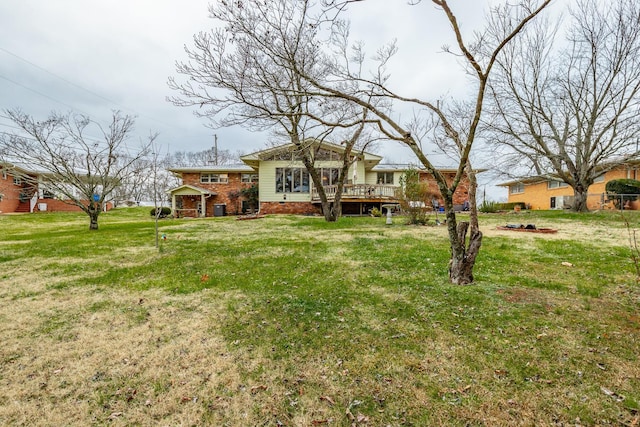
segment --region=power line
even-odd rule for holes
[[[58,103],[72,109],[73,110],[81,112],[89,116],[91,115],[80,109],[78,109],[64,102],[54,98],[37,90],[36,90],[2,75],[0,75],[0,79],[1,78],[25,89]]]
[[[138,116],[143,117],[166,126],[167,126],[166,121],[160,120],[153,117],[138,113],[136,110],[129,108],[99,94],[67,79],[10,51],[0,46],[0,50],[40,70],[53,76],[70,85],[88,93],[111,104],[124,110],[130,111]],[[65,103],[55,99],[43,93],[0,75],[0,77],[37,94],[66,106],[74,110],[82,112],[90,116],[90,115]],[[171,126],[181,130],[183,130],[175,126]]]

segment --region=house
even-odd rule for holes
[[[574,191],[570,186],[553,175],[540,175],[502,183],[497,185],[508,189],[508,203],[522,202],[530,209],[539,210],[571,208],[574,200]],[[609,201],[606,195],[606,183],[612,180],[621,179],[640,179],[640,165],[631,163],[613,168],[598,176],[588,190],[587,205],[588,209],[593,210],[605,208],[612,208],[613,204]]]
[[[168,191],[171,197],[173,212],[178,216],[216,216],[246,212],[249,207],[246,199],[237,196],[243,188],[257,184],[259,191],[259,213],[264,214],[321,214],[321,207],[318,192],[300,158],[290,143],[246,155],[241,157],[243,163],[236,165],[170,168],[169,171],[182,180],[182,185]],[[353,157],[342,195],[342,211],[344,215],[366,215],[375,207],[381,210],[384,204],[397,204],[401,178],[408,165],[381,164],[382,157],[366,152]],[[336,192],[337,182],[342,163],[343,146],[321,142],[314,151],[315,167],[319,169],[325,191],[331,202]],[[468,181],[464,179],[454,197],[454,203],[461,207],[467,200]],[[426,171],[420,175],[436,191],[437,185]],[[453,178],[455,170],[443,170],[443,174]]]
[[[4,162],[0,164],[0,213],[31,213],[41,211],[82,211],[79,207],[72,203],[64,196],[48,189],[46,182],[46,172],[25,164]],[[104,206],[106,211],[113,206],[109,203]]]

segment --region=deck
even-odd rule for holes
[[[343,186],[342,201],[371,200],[397,200],[398,186],[384,185],[353,184],[348,184]],[[323,187],[329,201],[333,201],[337,190],[337,186],[332,185]],[[317,189],[313,187],[311,197],[313,202],[319,202],[320,198]]]

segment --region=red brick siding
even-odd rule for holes
[[[461,180],[454,194],[453,199],[454,205],[463,205],[469,198],[468,194],[470,185],[468,177],[465,175]],[[437,183],[430,173],[420,173],[420,180],[429,184],[429,190],[438,196],[437,197],[442,206],[443,203]],[[447,183],[451,183],[455,175],[452,173],[446,173],[445,176]]]
[[[320,205],[316,205],[306,202],[260,202],[260,213],[263,214],[321,214],[321,209]]]
[[[214,205],[218,204],[222,204],[226,205],[226,214],[233,215],[240,213],[241,205],[243,198],[242,196],[235,201],[236,207],[229,196],[229,192],[238,191],[244,188],[250,187],[252,183],[241,183],[241,173],[228,173],[228,183],[200,183],[200,173],[182,173],[182,180],[183,184],[190,185],[209,190],[217,194],[206,199],[206,216],[214,216]],[[200,196],[182,196],[182,209],[195,209],[197,204],[201,200]],[[183,214],[191,216],[189,212]]]

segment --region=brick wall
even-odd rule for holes
[[[260,202],[260,214],[267,214],[321,214],[321,208],[319,204],[317,205],[307,202]]]
[[[62,200],[54,199],[39,199],[35,207],[34,212],[39,211],[39,205],[43,203],[47,205],[45,210],[48,212],[77,212],[82,211],[79,207],[74,204],[66,202]],[[106,205],[106,211],[113,209],[113,204],[109,201]],[[84,201],[83,204],[88,205],[88,201]]]
[[[182,180],[183,184],[190,185],[209,190],[217,194],[206,199],[206,216],[214,216],[214,205],[218,204],[222,204],[226,205],[226,211],[227,215],[234,215],[241,212],[241,203],[244,199],[241,195],[235,202],[229,197],[229,193],[239,191],[244,188],[250,187],[252,183],[241,183],[241,173],[228,173],[228,183],[200,183],[200,172],[197,173],[182,173]],[[197,204],[201,200],[200,196],[180,196],[183,202],[182,209],[195,209]],[[187,211],[185,214],[191,216]]]
[[[453,201],[454,205],[463,205],[469,198],[468,194],[469,188],[469,179],[465,176],[460,182],[453,197]],[[420,175],[420,181],[428,183],[430,192],[436,194],[441,206],[444,202],[440,196],[440,192],[437,183],[431,174],[422,172]],[[452,182],[455,175],[451,173],[445,173],[445,178],[449,184]]]

